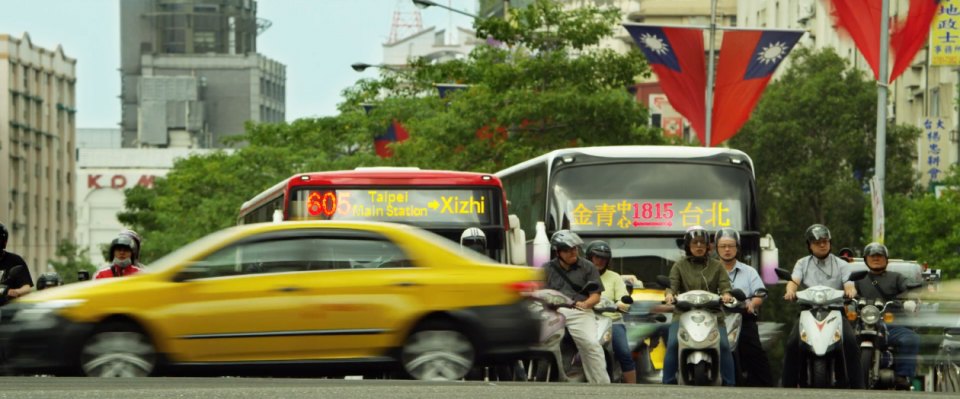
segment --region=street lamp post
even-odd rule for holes
[[[481,19],[478,15],[473,14],[460,10],[440,4],[430,0],[412,0],[415,6],[421,9],[423,9],[434,6],[445,9],[449,11],[461,14],[474,19]]]

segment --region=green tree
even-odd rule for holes
[[[773,234],[780,249],[781,265],[790,268],[793,261],[807,254],[802,232],[812,223],[824,223],[831,229],[835,250],[842,246],[861,247],[871,237],[862,235],[862,227],[866,222],[864,210],[870,206],[864,188],[873,173],[875,145],[876,93],[875,83],[866,78],[862,72],[852,68],[831,49],[815,52],[799,48],[793,55],[793,63],[780,79],[769,86],[750,120],[729,145],[749,153],[755,162],[757,178],[757,192],[762,210],[761,224],[764,230]],[[906,193],[913,189],[916,177],[911,164],[916,157],[914,146],[918,131],[910,126],[888,125],[887,130],[886,189],[888,194]]]
[[[77,281],[78,271],[88,271],[91,275],[98,269],[89,259],[89,249],[80,247],[71,241],[67,240],[61,240],[58,244],[56,252],[57,259],[50,262],[54,269],[60,276],[64,283],[71,283]]]
[[[885,240],[892,257],[914,260],[928,264],[931,268],[943,270],[944,278],[960,278],[960,228],[960,192],[947,190],[938,199],[934,193],[928,191],[885,196]],[[942,182],[947,185],[960,186],[960,168],[954,166]]]

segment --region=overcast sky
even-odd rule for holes
[[[287,65],[286,117],[288,121],[303,117],[335,115],[341,92],[360,78],[377,76],[378,71],[372,68],[363,73],[356,73],[348,66],[355,62],[379,63],[382,59],[382,44],[389,38],[395,10],[410,12],[418,10],[407,0],[258,0],[258,17],[270,20],[273,25],[258,38],[258,52]],[[77,58],[77,115],[79,128],[116,127],[120,119],[119,26],[119,0],[0,0],[0,32],[20,38],[25,31],[36,46],[52,49],[61,44],[67,57]],[[439,30],[454,26],[472,27],[469,18],[434,7],[420,11],[424,29],[434,25]],[[436,0],[451,7],[473,13],[476,8],[476,0]]]

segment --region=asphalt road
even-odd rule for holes
[[[466,382],[436,383],[409,381],[305,379],[217,378],[161,378],[115,379],[34,377],[2,377],[0,381],[0,398],[96,398],[101,399],[146,397],[151,398],[206,399],[229,398],[336,398],[340,399],[433,398],[453,399],[476,398],[500,399],[505,398],[654,398],[661,399],[702,398],[717,399],[722,398],[763,399],[787,396],[791,399],[868,398],[874,399],[916,397],[949,397],[941,394],[882,391],[820,390],[787,390],[779,388],[718,388],[651,385],[616,385],[598,386],[585,384],[483,383]]]

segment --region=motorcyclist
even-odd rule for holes
[[[135,231],[131,229],[125,229],[120,231],[119,235],[123,236],[127,236],[134,240],[135,245],[136,243],[134,252],[132,255],[133,264],[142,269],[145,267],[141,261],[142,243],[142,239],[140,235]]]
[[[475,227],[471,227],[464,230],[460,238],[460,244],[462,249],[469,249],[484,255],[487,255],[487,241],[485,233],[479,228]]]
[[[137,246],[134,240],[130,237],[126,235],[118,235],[111,243],[109,249],[109,253],[113,260],[110,265],[99,270],[93,278],[96,279],[128,276],[138,272],[142,269],[133,263],[133,255],[136,251]]]
[[[665,303],[675,303],[675,295],[694,290],[701,290],[721,294],[723,303],[733,302],[729,278],[719,260],[708,255],[709,234],[702,226],[691,226],[684,234],[683,245],[686,256],[675,262],[670,271],[670,286],[665,293]],[[667,346],[663,366],[663,384],[676,384],[679,365],[678,353],[679,345],[677,336],[679,328],[679,310],[675,310],[668,334]],[[735,368],[725,326],[719,318],[717,322],[720,338],[720,367],[723,383],[728,386],[735,386]]]
[[[884,245],[875,242],[869,244],[864,248],[863,255],[870,272],[866,278],[856,282],[856,288],[861,297],[870,300],[881,299],[885,301],[891,301],[902,297],[908,290],[908,281],[902,274],[894,272],[886,273],[888,262],[888,250]],[[909,390],[912,379],[915,375],[917,359],[920,343],[920,337],[908,327],[887,325],[887,342],[896,349],[897,356],[894,364],[897,389]]]
[[[559,230],[550,237],[551,248],[555,253],[555,257],[542,265],[546,275],[546,288],[557,290],[576,301],[574,308],[561,308],[556,310],[565,316],[567,329],[575,342],[582,360],[585,376],[589,382],[609,384],[610,380],[606,368],[605,356],[597,335],[597,320],[592,308],[600,301],[600,293],[604,290],[597,268],[588,261],[578,255],[583,242],[578,235],[568,230]],[[594,282],[598,287],[595,291],[583,292],[589,282]]]
[[[715,234],[715,241],[717,253],[727,272],[732,288],[741,290],[748,298],[745,304],[747,312],[743,315],[737,348],[741,359],[740,366],[747,376],[743,385],[748,386],[766,387],[773,386],[769,361],[761,343],[757,324],[760,306],[763,302],[762,298],[754,297],[757,291],[765,288],[761,278],[756,269],[741,262],[737,259],[741,249],[740,236],[737,230],[730,228],[722,228]]]
[[[48,288],[62,285],[62,280],[57,272],[50,271],[43,274],[38,278],[36,286],[37,290],[42,290]]]
[[[0,222],[0,272],[2,275],[0,282],[8,287],[6,297],[0,298],[0,304],[4,304],[9,300],[28,294],[32,291],[33,281],[30,275],[28,266],[22,257],[14,253],[6,251],[6,247],[9,237],[9,230]]]
[[[625,312],[629,310],[630,305],[622,302],[620,298],[629,295],[623,278],[617,273],[607,268],[612,257],[611,247],[605,241],[592,241],[586,248],[586,256],[597,268],[601,281],[606,289],[601,293],[601,297],[607,299],[616,304],[620,311]],[[615,356],[620,365],[624,383],[631,384],[636,384],[636,365],[632,357],[631,347],[627,338],[626,327],[621,314],[617,312],[610,312],[602,314],[614,320],[612,328],[612,344]]]
[[[801,284],[807,287],[825,286],[843,290],[846,298],[854,298],[857,292],[855,285],[850,279],[851,270],[848,262],[830,253],[831,249],[831,235],[829,229],[821,224],[812,224],[805,232],[805,239],[810,255],[797,260],[792,273],[792,279],[787,284],[784,299],[788,301],[795,301],[797,291]],[[846,365],[846,377],[850,388],[859,389],[864,388],[863,374],[859,358],[859,347],[854,330],[846,318],[842,318],[843,345],[842,350]],[[799,373],[797,365],[799,357],[799,324],[793,328],[785,346],[782,387],[798,387]]]

